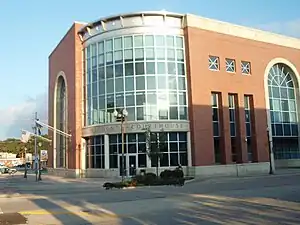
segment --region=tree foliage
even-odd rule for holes
[[[158,174],[159,162],[163,155],[162,153],[167,149],[167,140],[166,133],[164,132],[160,132],[154,133],[156,132],[151,132],[150,127],[148,127],[145,133],[146,137],[146,148],[147,154],[151,161],[152,165],[155,165],[156,169],[156,173],[158,177]]]
[[[2,141],[0,141],[0,152],[6,152],[10,153],[17,154],[17,156],[21,156],[20,155],[25,153],[25,146],[26,148],[26,152],[29,153],[34,153],[34,137],[31,137],[27,144],[20,141],[20,139],[12,138],[7,138],[6,140]],[[37,142],[42,144],[40,145],[42,146],[38,146],[38,150],[48,149],[50,143],[42,139],[38,138],[37,137]],[[43,137],[48,138],[48,135],[42,135]]]

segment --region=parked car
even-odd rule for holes
[[[5,166],[1,166],[0,169],[0,174],[8,174],[6,173],[11,174],[13,174],[17,172],[17,170],[13,168],[9,168]]]

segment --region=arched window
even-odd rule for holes
[[[56,97],[56,128],[62,131],[67,132],[67,111],[66,107],[67,105],[66,90],[66,86],[64,78],[61,75],[58,79],[57,83],[57,87],[56,92],[57,90]],[[67,142],[66,137],[62,136],[63,135],[56,134],[56,166],[59,167],[65,167],[66,165],[66,154]]]
[[[275,159],[285,159],[300,158],[299,150],[298,145],[298,127],[297,104],[296,100],[298,96],[296,94],[297,82],[295,82],[295,75],[291,69],[287,65],[278,63],[273,66],[270,70],[268,74],[268,85],[270,108],[270,115],[272,132],[273,146],[274,153]]]

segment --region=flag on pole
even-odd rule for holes
[[[31,135],[30,132],[26,131],[22,131],[21,137],[20,141],[21,139],[21,142],[26,143],[29,141]]]

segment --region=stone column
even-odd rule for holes
[[[104,149],[105,165],[105,169],[109,169],[110,165],[109,167],[109,135],[105,134],[107,135],[104,135]]]
[[[191,167],[192,165],[192,159],[191,144],[191,136],[190,132],[187,132],[187,153],[188,167]]]
[[[81,157],[81,169],[85,170],[87,165],[86,160],[86,153],[87,155],[86,146],[86,141],[83,137],[81,140],[81,147],[80,151]]]

